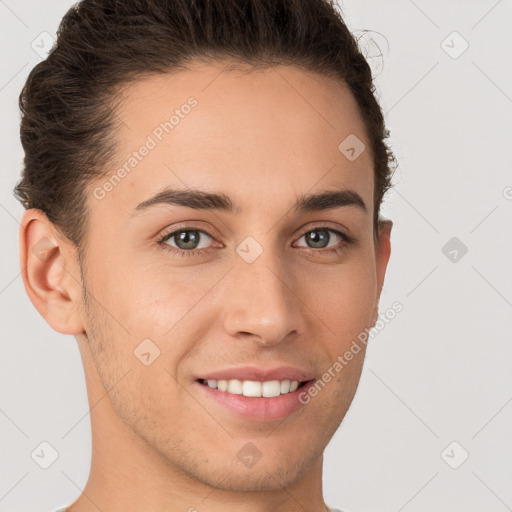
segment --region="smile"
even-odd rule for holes
[[[267,422],[281,420],[305,406],[299,399],[299,395],[307,390],[316,383],[314,379],[306,381],[277,380],[271,381],[257,381],[233,379],[229,380],[217,379],[197,379],[196,384],[203,395],[215,407],[220,406],[221,410],[238,418],[258,422]]]

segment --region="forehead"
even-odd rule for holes
[[[350,91],[341,81],[291,66],[252,70],[225,70],[220,66],[200,65],[185,71],[142,78],[128,85],[122,92],[116,115],[118,119],[116,157],[100,185],[124,167],[121,180],[114,181],[101,207],[113,206],[121,213],[130,214],[139,202],[167,187],[184,189],[221,190],[239,203],[257,207],[262,198],[277,205],[310,191],[338,187],[355,189],[364,197],[370,212],[373,208],[373,164],[365,129],[357,104]],[[340,143],[355,136],[367,149],[352,161],[340,149]]]

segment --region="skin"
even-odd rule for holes
[[[90,221],[81,274],[76,247],[64,238],[39,210],[25,211],[20,232],[20,254],[25,288],[33,304],[55,331],[76,336],[84,367],[92,428],[92,457],[90,477],[81,495],[70,508],[73,512],[170,511],[326,511],[322,490],[323,452],[347,412],[358,386],[364,357],[364,348],[308,403],[281,421],[257,422],[242,419],[204,397],[194,380],[199,373],[244,364],[275,366],[279,363],[305,368],[320,377],[378,317],[378,303],[390,254],[391,221],[383,221],[375,244],[373,229],[373,166],[369,149],[351,162],[337,149],[340,142],[353,132],[370,148],[355,100],[342,82],[289,66],[243,73],[211,64],[193,67],[174,75],[148,76],[127,86],[117,116],[123,121],[118,130],[117,161],[110,166],[110,176],[164,119],[192,95],[199,104],[101,201],[91,192],[106,179],[90,184],[87,199]],[[240,213],[194,209],[162,204],[131,217],[135,206],[166,187],[223,192],[243,207]],[[340,188],[353,189],[364,199],[368,213],[352,206],[298,215],[291,209],[298,195]],[[159,236],[185,224],[189,230],[201,230],[200,248],[213,247],[212,252],[183,257],[163,250],[157,243]],[[346,246],[332,233],[327,249],[312,245],[304,234],[326,226],[350,233],[357,241]],[[234,250],[249,235],[261,245],[263,253],[250,265]],[[147,337],[159,348],[161,355],[146,367],[132,352]],[[250,468],[241,463],[236,453],[250,441],[261,451],[261,459]],[[35,256],[31,249],[46,238],[53,244],[44,260]],[[175,236],[166,242],[176,249],[184,247]],[[338,253],[325,251],[340,246]]]

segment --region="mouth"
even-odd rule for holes
[[[252,422],[269,422],[281,420],[304,407],[307,402],[301,401],[301,395],[307,392],[310,386],[314,385],[315,379],[304,381],[292,381],[288,380],[272,381],[255,381],[232,379],[228,380],[218,379],[201,379],[196,380],[197,387],[202,396],[215,407],[220,407],[220,411],[238,419],[248,420]]]

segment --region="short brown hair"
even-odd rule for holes
[[[13,191],[24,207],[41,209],[60,232],[80,249],[85,246],[87,228],[86,187],[90,181],[105,174],[106,164],[114,157],[116,92],[127,83],[148,74],[175,72],[196,61],[228,60],[235,63],[264,67],[281,64],[291,64],[328,76],[334,76],[347,84],[357,103],[366,127],[374,164],[374,235],[378,232],[380,206],[385,193],[390,187],[395,159],[385,140],[389,135],[377,100],[370,67],[332,0],[83,0],[69,9],[59,25],[56,41],[47,58],[32,69],[19,97],[21,117],[20,137],[25,154],[21,179]]]

